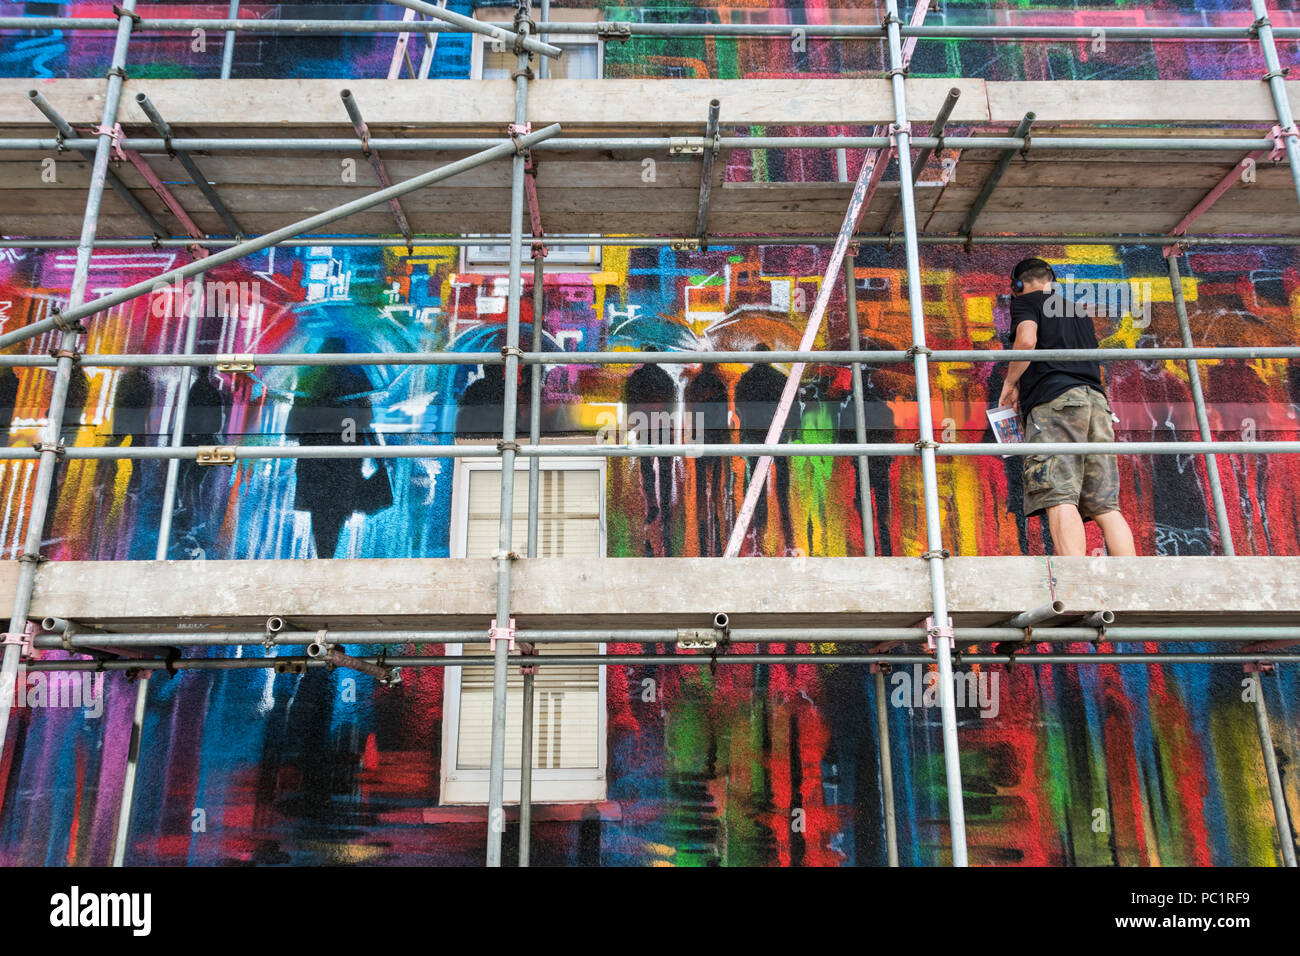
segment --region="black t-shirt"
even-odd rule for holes
[[[1029,320],[1038,323],[1036,349],[1099,348],[1092,317],[1055,294],[1042,290],[1012,297],[1010,307],[1012,340],[1021,321]],[[1086,385],[1104,393],[1099,362],[1031,362],[1019,381],[1021,417],[1027,420],[1032,409],[1079,385]]]

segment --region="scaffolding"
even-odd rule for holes
[[[1288,593],[1249,624],[1121,622],[1105,606],[1069,607],[1060,600],[954,625],[945,545],[938,498],[939,457],[1070,453],[1204,455],[1222,555],[1236,556],[1215,454],[1300,454],[1298,441],[1213,441],[1196,363],[1206,358],[1300,359],[1300,345],[1198,347],[1191,334],[1178,258],[1189,246],[1297,245],[1296,229],[1254,234],[1219,227],[1199,236],[1187,231],[1236,180],[1237,165],[1171,231],[975,234],[974,227],[1015,155],[1030,150],[1186,151],[1285,160],[1300,199],[1300,142],[1274,40],[1300,38],[1300,29],[1273,29],[1263,0],[1250,0],[1250,24],[1212,27],[1105,26],[1110,42],[1197,38],[1258,46],[1277,123],[1265,134],[1234,128],[1229,136],[1180,135],[1168,128],[1127,136],[1104,130],[1081,136],[1035,135],[1030,111],[1011,135],[943,135],[961,90],[950,90],[926,136],[912,134],[908,66],[917,41],[959,37],[1044,41],[1094,39],[1096,26],[926,26],[924,1],[905,24],[894,0],[879,23],[845,25],[576,22],[529,19],[525,0],[510,27],[471,19],[419,0],[399,0],[409,13],[402,21],[241,20],[234,0],[227,19],[144,18],[125,0],[112,18],[0,17],[0,31],[100,30],[115,33],[100,122],[90,135],[78,133],[36,89],[28,97],[57,131],[57,138],[0,136],[0,154],[79,150],[92,161],[80,236],[0,236],[0,248],[76,248],[76,264],[66,307],[0,337],[0,348],[56,333],[59,345],[48,355],[0,355],[0,366],[54,369],[45,437],[33,447],[0,449],[0,459],[36,459],[36,480],[0,674],[0,747],[4,742],[17,669],[130,671],[272,669],[284,673],[349,666],[389,682],[398,667],[491,666],[493,679],[486,863],[501,865],[508,667],[523,669],[520,865],[528,865],[533,675],[537,666],[589,663],[606,665],[867,664],[874,671],[888,860],[898,866],[884,676],[888,665],[922,663],[938,666],[952,864],[968,864],[953,677],[954,661],[994,664],[1239,664],[1255,676],[1300,658],[1300,628]],[[492,458],[502,468],[494,614],[488,627],[451,624],[304,629],[274,614],[258,627],[235,619],[219,634],[134,627],[126,615],[32,616],[37,583],[58,578],[58,562],[41,568],[42,531],[60,459],[165,459],[167,471],[156,559],[166,559],[180,460],[227,463],[262,458],[400,458]],[[866,558],[875,559],[868,456],[915,456],[921,460],[926,540],[923,558],[929,605],[905,626],[860,627],[807,610],[798,624],[733,625],[724,611],[695,626],[515,627],[514,567],[537,557],[539,461],[547,457],[760,456],[726,554],[735,556],[774,456],[855,457]],[[84,322],[112,307],[261,250],[283,245],[460,246],[495,241],[509,244],[505,346],[498,352],[196,355],[200,292],[189,302],[183,354],[80,354]],[[513,115],[496,137],[373,135],[352,89],[339,92],[356,137],[180,137],[145,92],[134,97],[158,136],[124,134],[119,116],[132,33],[198,30],[225,33],[221,78],[230,78],[234,40],[240,33],[392,33],[400,38],[389,79],[397,77],[410,37],[472,30],[513,51]],[[886,41],[891,122],[866,136],[724,136],[718,99],[710,100],[702,136],[563,136],[560,123],[531,128],[529,91],[561,49],[546,40],[567,34],[594,34],[604,42],[638,36],[789,37],[794,31],[822,39]],[[550,353],[543,351],[542,269],[546,248],[570,245],[666,246],[678,251],[790,243],[831,245],[831,256],[799,350]],[[1029,243],[1163,246],[1183,346],[1084,350],[938,350],[927,347],[920,247]],[[192,369],[220,363],[240,366],[499,364],[504,367],[503,428],[496,445],[310,446],[184,446],[186,399]],[[1018,446],[936,441],[930,395],[931,364],[1071,360],[1114,362],[1155,359],[1186,362],[1200,440]],[[762,444],[542,444],[540,375],[532,375],[526,441],[517,415],[521,366],[670,363],[793,362],[781,404]],[[677,235],[610,235],[576,239],[543,230],[533,153],[592,155],[632,149],[700,156],[700,183],[693,230]],[[783,148],[864,150],[864,159],[838,233],[735,234],[708,230],[717,157],[723,150]],[[242,150],[284,155],[354,153],[359,145],[383,188],[283,227],[255,234],[242,227],[192,156]],[[166,445],[128,448],[63,447],[59,433],[75,364],[94,367],[176,367],[182,369],[180,404]],[[837,351],[813,349],[844,261],[862,246],[898,244],[905,250],[911,347],[890,351],[862,349],[852,268],[844,276],[851,348]],[[478,166],[509,160],[509,233],[445,236],[414,231],[401,198]],[[849,364],[856,441],[793,445],[779,441],[804,364]],[[998,158],[954,234],[925,234],[919,224],[915,184],[937,151],[993,150]],[[868,442],[861,368],[866,364],[911,364],[919,413],[918,442]],[[96,248],[188,248],[193,260],[140,283],[86,301],[91,258]],[[138,154],[162,149],[179,160],[227,231],[225,236],[205,234]],[[1281,856],[1286,866],[1297,864],[1262,687],[1253,700]],[[701,653],[534,655],[516,652],[516,644],[606,641],[630,644],[691,646]],[[124,863],[148,684],[137,684],[130,753],[113,851],[114,866]],[[189,234],[170,236],[108,165],[112,156],[129,159]],[[492,656],[346,655],[338,645],[395,645],[487,642]],[[98,237],[105,185],[112,185],[148,228],[144,238]],[[336,237],[316,231],[363,210],[388,206],[398,236]],[[256,658],[177,657],[175,649],[257,645],[304,649],[303,655]],[[383,154],[471,154],[394,183]],[[517,554],[512,517],[516,458],[529,461],[526,555]],[[858,231],[892,158],[897,158],[898,190],[878,231]],[[532,242],[534,315],[531,348],[524,350],[520,319],[525,241]],[[857,648],[816,655],[741,653],[731,645],[796,644],[822,640]],[[1095,645],[1128,642],[1219,644],[1225,649],[1112,653]],[[1093,643],[1094,653],[1030,651],[1033,644]],[[83,652],[85,660],[50,660],[32,656],[47,649]]]

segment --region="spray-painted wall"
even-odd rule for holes
[[[128,854],[129,863],[478,863],[486,824],[457,822],[438,810],[443,671],[434,667],[388,690],[360,676],[354,701],[337,674],[190,673],[152,679]],[[539,809],[533,845],[536,863],[873,865],[885,861],[872,677],[860,666],[612,668],[608,671],[608,802],[565,814]],[[996,705],[962,707],[959,731],[972,861],[976,863],[1272,864],[1272,812],[1243,673],[1231,666],[994,668]],[[227,294],[204,304],[199,352],[489,350],[504,341],[503,278],[467,269],[451,247],[384,250],[324,246],[265,251],[208,275]],[[598,270],[546,273],[546,349],[794,349],[826,268],[828,249],[791,245],[689,253],[607,247]],[[347,514],[334,504],[362,479],[357,462],[308,467],[274,459],[221,468],[182,464],[169,553],[172,559],[447,556],[453,461],[389,460],[393,504],[371,514]],[[111,853],[135,689],[115,673],[102,679],[102,715],[74,708],[18,708],[0,770],[0,855],[6,862],[104,864]],[[445,443],[454,439],[466,392],[484,370],[436,366],[328,372],[266,367],[249,376],[204,371],[192,395],[185,444],[322,442],[311,408],[367,406],[385,443]],[[1158,249],[1053,246],[923,250],[929,346],[995,349],[1007,331],[1007,272],[1021,256],[1040,254],[1079,280],[1131,283],[1151,306],[1097,323],[1103,345],[1179,344],[1167,273]],[[609,555],[716,555],[744,486],[744,460],[732,457],[697,483],[698,459],[652,463],[612,460],[606,482]],[[997,78],[1258,78],[1259,59],[1221,44],[1125,44],[1108,57],[1087,45],[950,42],[920,44],[913,73]],[[63,462],[43,547],[50,559],[146,559],[155,556],[164,463]],[[1300,320],[1300,260],[1288,249],[1242,248],[1189,254],[1183,283],[1198,344],[1294,343]],[[606,50],[607,76],[867,75],[881,70],[879,43],[638,41]],[[947,828],[938,710],[921,671],[891,674],[889,715],[903,863],[944,863]],[[852,460],[793,458],[744,554],[862,555]],[[1050,554],[1045,529],[1018,511],[1017,459],[939,459],[944,542],[955,554]],[[1123,503],[1143,554],[1211,554],[1218,549],[1203,461],[1192,456],[1123,458]],[[172,427],[179,370],[91,370],[75,380],[64,440],[85,445],[160,444]],[[1289,457],[1220,456],[1220,469],[1238,554],[1300,554],[1299,463]],[[1204,362],[1201,370],[1217,437],[1300,438],[1300,377],[1293,363]],[[234,76],[384,76],[392,54],[392,38],[245,39],[237,42]],[[1158,362],[1112,365],[1110,387],[1121,439],[1195,438],[1185,367]],[[73,252],[0,251],[0,331],[44,318],[71,286]],[[902,252],[869,248],[853,264],[863,335],[874,348],[910,345]],[[604,411],[623,400],[632,366],[552,366],[542,386],[549,421],[594,435]],[[882,554],[917,555],[925,549],[919,461],[875,459],[869,471]],[[162,293],[94,318],[85,352],[176,352],[183,346],[184,310]],[[935,367],[935,426],[950,441],[988,440],[983,410],[997,399],[996,365]],[[0,73],[21,76],[103,75],[108,41],[80,36],[0,39]],[[798,442],[852,437],[846,368],[810,368],[787,436]],[[1025,22],[1240,23],[1236,4],[1186,4],[1155,12],[1138,5],[1065,11],[1013,5]],[[915,388],[904,365],[866,370],[871,439],[908,442],[916,437]],[[1289,804],[1300,802],[1298,672],[1292,665],[1263,681]],[[131,76],[216,76],[221,38],[134,41]],[[37,440],[51,386],[48,370],[24,369],[0,381],[10,445]],[[805,150],[732,155],[727,179],[810,180],[836,176],[834,154]],[[92,258],[91,295],[124,286],[183,262],[184,251],[115,251]],[[0,555],[18,555],[30,506],[34,461],[0,466]],[[400,8],[247,6],[254,14],[400,17]],[[467,76],[470,47],[463,36],[441,37],[433,76]],[[671,4],[659,16],[742,20],[766,6]],[[879,17],[869,2],[847,12],[812,2],[787,14],[794,22]],[[836,289],[818,347],[848,347],[843,289]],[[983,8],[949,1],[931,22],[989,22]],[[224,16],[225,5],[156,4],[158,15]],[[92,4],[0,4],[0,14],[58,7],[99,16]],[[665,366],[679,396],[699,366]],[[744,367],[717,368],[730,398]],[[531,341],[532,303],[525,286],[523,341]],[[54,343],[46,336],[21,347],[39,355]],[[828,653],[833,645],[798,645],[799,653]]]

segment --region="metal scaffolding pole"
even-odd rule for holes
[[[811,349],[821,328],[827,307],[853,234],[870,202],[888,164],[890,155],[874,151],[865,155],[813,306],[800,341],[800,350],[807,351]],[[766,492],[766,477],[773,465],[770,455],[764,454],[753,467],[741,506],[723,553],[724,558],[738,556],[760,499]],[[766,444],[774,446],[778,444],[794,401],[805,366],[797,361],[790,369],[766,435]]]
[[[210,183],[186,151],[172,148],[168,151],[184,168],[194,184],[204,196],[237,241],[241,241],[246,238],[246,234]],[[173,140],[172,129],[145,93],[138,93],[135,98],[137,103],[166,142]],[[201,232],[196,238],[207,239]]]
[[[1276,756],[1266,704],[1264,700],[1263,665],[1257,662],[1254,666],[1254,712],[1268,780],[1271,801],[1275,817],[1276,833],[1284,866],[1292,868],[1297,867],[1297,856]]]
[[[230,78],[232,70],[235,35],[235,30],[232,29],[225,31],[220,77],[226,79]],[[231,21],[238,19],[240,0],[230,0],[228,16]]]
[[[124,866],[149,687],[148,672],[143,672],[136,678],[136,692],[128,757],[113,847],[112,867]],[[180,460],[170,459],[167,466],[155,556],[156,560],[167,560]],[[175,412],[170,442],[173,447],[179,447],[183,439],[193,368],[184,367],[179,378]],[[184,348],[187,354],[192,354],[195,348],[203,298],[201,291],[196,287],[188,309]]]
[[[88,353],[82,359],[83,368],[208,366],[227,363],[252,364],[256,366],[319,366],[362,365],[393,366],[505,364],[500,352],[373,352],[341,353],[238,353],[189,355]],[[1008,361],[1095,361],[1105,363],[1127,361],[1222,359],[1300,359],[1300,346],[1230,346],[1222,347],[1182,347],[1015,350],[932,350],[930,364],[1002,363]],[[764,352],[745,350],[684,350],[657,352],[546,352],[535,348],[518,356],[522,365],[692,364],[707,362],[750,364],[757,362],[843,364],[852,365],[861,361],[862,353],[857,350],[777,350]],[[0,367],[53,367],[58,360],[48,355],[0,355]],[[912,357],[906,350],[871,351],[872,365],[910,362]]]
[[[22,647],[20,641],[28,626],[28,617],[40,555],[44,525],[52,496],[57,452],[62,449],[62,424],[81,327],[65,321],[56,321],[51,325],[62,331],[44,438],[38,446],[39,462],[23,551],[20,558],[13,607],[0,670],[0,753],[4,745]],[[136,0],[123,0],[123,15],[119,18],[107,83],[101,124],[88,191],[80,242],[68,303],[75,309],[85,299],[94,237],[97,229],[117,115],[125,74],[125,68]]]
[[[1224,555],[1232,556],[1235,552],[1215,453],[1206,453],[1204,457],[1221,545]],[[1168,265],[1173,301],[1179,325],[1182,343],[1185,348],[1193,349],[1193,342],[1176,252],[1168,255]],[[1199,373],[1199,365],[1195,358],[1188,358],[1186,362],[1189,378],[1189,385],[1198,425],[1200,441],[1208,443],[1213,440],[1209,424]]]
[[[1284,78],[1287,72],[1281,67],[1274,40],[1274,31],[1271,25],[1265,0],[1251,0],[1251,6],[1256,19],[1249,31],[1257,38],[1264,58],[1267,70],[1264,76],[1268,83],[1277,114],[1281,134],[1284,139],[1287,156],[1298,199],[1300,201],[1300,134],[1297,130],[1291,108]]]
[[[1238,665],[1251,662],[1300,663],[1300,654],[1185,653],[1157,652],[1149,653],[1098,653],[966,654],[961,657],[962,664],[996,664],[1033,666],[1123,664],[1146,666],[1153,664],[1215,664]],[[267,658],[157,658],[102,660],[43,660],[28,662],[29,672],[71,671],[242,670],[290,668],[297,674],[299,667],[314,669],[340,665],[329,660],[307,656]],[[935,658],[928,654],[831,654],[732,654],[718,655],[717,665],[811,665],[815,666],[891,664],[932,664]],[[652,654],[599,655],[549,655],[541,657],[509,656],[508,666],[542,665],[555,666],[654,666],[663,665],[713,668],[715,659],[705,654],[656,655]],[[458,656],[396,656],[351,658],[360,664],[411,667],[492,667],[493,658],[465,658]]]
[[[151,292],[176,280],[194,276],[320,226],[340,220],[378,204],[456,175],[558,134],[561,128],[557,123],[497,145],[473,155],[380,190],[259,237],[243,242],[199,260],[101,297],[83,305],[79,302],[53,318],[34,323],[0,337],[0,348],[78,321],[110,307]]]
[[[927,554],[934,611],[930,629],[938,663],[944,755],[948,795],[953,866],[962,867],[968,865],[951,656],[951,625],[948,615],[943,561],[947,554],[943,547],[938,498],[937,473],[926,346],[915,202],[911,172],[910,132],[903,75],[897,0],[886,0],[891,79],[895,116],[894,134],[896,138],[907,265],[908,292],[914,359],[927,537]]]
[[[521,667],[523,686],[523,705],[521,743],[519,820],[519,865],[527,868],[530,864],[531,792],[533,752],[534,669]],[[533,352],[541,353],[544,343],[544,247],[536,242],[533,246],[533,313],[532,318]],[[529,464],[527,534],[527,557],[537,557],[540,483],[540,458],[530,457]],[[529,386],[530,390],[530,445],[540,444],[540,411],[542,388],[542,367],[532,366],[530,370]]]
[[[503,438],[500,446],[501,466],[497,598],[497,611],[493,626],[495,636],[492,713],[489,770],[489,820],[487,840],[487,866],[501,866],[501,843],[504,826],[503,792],[507,690],[507,652],[514,639],[510,616],[514,489],[514,463],[517,450],[517,397],[519,360],[522,236],[524,204],[525,150],[520,146],[512,160],[509,268],[503,404]],[[516,22],[522,38],[514,76],[516,101],[512,136],[527,131],[528,42],[529,22],[525,19]],[[414,8],[427,13],[439,9],[420,4]]]
[[[93,170],[98,138],[94,137],[80,138],[72,127],[45,99],[37,90],[30,90],[28,96],[31,101],[57,129],[67,148],[75,149],[91,162]],[[127,186],[110,167],[105,173],[107,183],[115,190],[127,205],[145,224],[157,238],[169,232],[135,196]],[[76,141],[80,146],[66,146],[70,141]],[[192,237],[186,245],[194,241]],[[58,141],[54,141],[57,150]]]
[[[1030,635],[1033,643],[1231,643],[1254,644],[1264,641],[1300,642],[1300,627],[1283,625],[1089,625],[1076,624],[1038,628]],[[926,641],[926,632],[918,627],[878,627],[856,628],[783,626],[729,629],[731,645],[782,643],[906,644]],[[169,648],[181,645],[192,647],[267,646],[266,630],[235,630],[199,634],[189,631],[164,631],[141,633],[93,632],[87,630],[68,637],[68,646],[80,650],[122,648],[132,649]],[[639,644],[673,643],[681,636],[677,628],[618,628],[592,629],[518,628],[516,641],[559,643],[596,643],[611,642]],[[377,645],[466,643],[483,644],[490,640],[481,630],[422,628],[396,628],[391,630],[331,629],[328,634],[336,644]],[[954,627],[954,639],[962,645],[991,644],[1026,639],[1024,628],[1005,625]],[[273,635],[272,646],[310,645],[318,640],[318,631],[314,629],[296,632],[282,631]],[[34,649],[64,650],[65,633],[36,635],[33,640]],[[44,623],[46,631],[62,631],[60,623],[48,618]]]
[[[1300,246],[1300,236],[1263,235],[1251,236],[1114,234],[1110,235],[1049,234],[1015,235],[975,235],[969,238],[970,244],[988,246],[1049,244],[1166,247],[1175,242],[1184,246],[1229,247],[1245,246],[1268,247]],[[583,246],[654,248],[689,242],[694,236],[594,236],[579,238],[552,235],[541,237],[547,245],[560,247]],[[832,245],[838,237],[819,235],[733,235],[713,234],[714,248],[804,245]],[[366,236],[298,236],[271,244],[283,248],[329,245],[344,247],[406,247],[405,238]],[[489,234],[454,236],[421,234],[413,237],[418,245],[453,247],[508,243],[508,236]],[[0,248],[43,249],[76,247],[78,240],[66,238],[26,238],[0,237]],[[122,239],[101,239],[95,242],[94,248],[152,249],[156,245],[150,238]],[[920,245],[966,246],[968,237],[943,234],[920,234],[917,239]],[[859,245],[890,246],[891,236],[877,234],[857,234],[851,240]],[[157,240],[158,248],[192,246],[193,238],[168,237]],[[203,245],[213,248],[230,247],[244,240],[208,238]]]
[[[789,38],[796,29],[808,38],[847,40],[882,40],[888,21],[857,24],[657,23],[626,21],[540,21],[534,26],[538,34],[592,34],[619,39],[634,37],[710,37]],[[903,25],[899,31],[903,37],[934,40],[959,38],[1040,42],[1095,38],[1097,29],[1105,29],[1107,41],[1154,41],[1184,39],[1211,41],[1248,40],[1255,36],[1251,28],[1228,26],[1110,26],[975,24],[971,25]],[[482,21],[469,21],[475,28],[447,16],[445,23],[380,20],[357,20],[142,18],[136,29],[141,32],[189,31],[196,29],[295,34],[388,33],[421,32],[478,32]],[[0,28],[25,31],[56,30],[98,31],[114,29],[115,21],[109,18],[48,17],[0,17]],[[1272,33],[1283,38],[1300,38],[1300,28],[1278,28]],[[396,3],[426,12],[427,4]]]
[[[1088,137],[1036,136],[1032,138],[1033,150],[1091,151],[1098,150],[1247,152],[1272,149],[1277,145],[1273,137],[1235,138],[1197,137]],[[355,150],[356,139],[309,137],[201,138],[175,138],[173,148],[208,153],[242,151],[347,153]],[[772,149],[885,149],[892,143],[887,136],[718,136],[718,149],[733,150]],[[537,147],[541,150],[561,152],[604,152],[625,150],[670,151],[681,139],[658,136],[633,137],[570,137]],[[924,136],[913,137],[912,144],[918,147],[1007,152],[1012,153],[1029,148],[1029,137],[1013,135],[977,136]],[[412,152],[481,150],[496,143],[487,137],[421,138],[376,137],[370,140],[371,148]],[[62,149],[93,149],[94,138],[81,138],[65,133],[63,139],[33,138],[0,139],[0,151],[56,151]],[[125,137],[120,140],[121,148],[144,152],[158,152],[167,148],[163,138]],[[690,144],[703,148],[705,137],[684,137]],[[1004,241],[1025,241],[1023,236],[1009,236]]]
[[[1300,454],[1300,441],[1257,441],[1228,442],[1068,442],[1023,444],[965,443],[942,445],[933,442],[920,449],[915,443],[741,444],[646,445],[572,444],[512,445],[512,455],[551,458],[590,458],[738,456],[745,457],[848,457],[869,456],[924,457],[926,452],[945,457],[1014,456],[1067,454],[1074,455],[1200,455],[1217,452],[1232,454]],[[435,458],[487,458],[501,453],[494,446],[472,445],[339,446],[329,445],[289,446],[263,446],[259,445],[110,448],[80,446],[62,449],[62,457],[69,459],[119,460],[183,458],[215,465],[228,452],[232,460],[280,459]],[[37,460],[42,452],[38,447],[0,448],[0,460]]]
[[[881,786],[888,866],[898,867],[898,856],[888,713],[885,700],[887,694],[884,675],[878,666],[872,669],[877,713],[877,739],[881,771]],[[874,521],[868,456],[857,457],[859,505],[865,556],[871,557],[876,555]],[[857,306],[854,263],[855,251],[851,248],[845,271],[846,307],[851,350],[861,350],[861,344]],[[864,395],[861,363],[855,362],[850,365],[855,422],[855,437],[859,444],[867,444]]]

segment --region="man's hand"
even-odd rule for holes
[[[1009,384],[1003,386],[998,403],[999,407],[1010,407],[1019,410],[1019,393],[1018,384]]]

